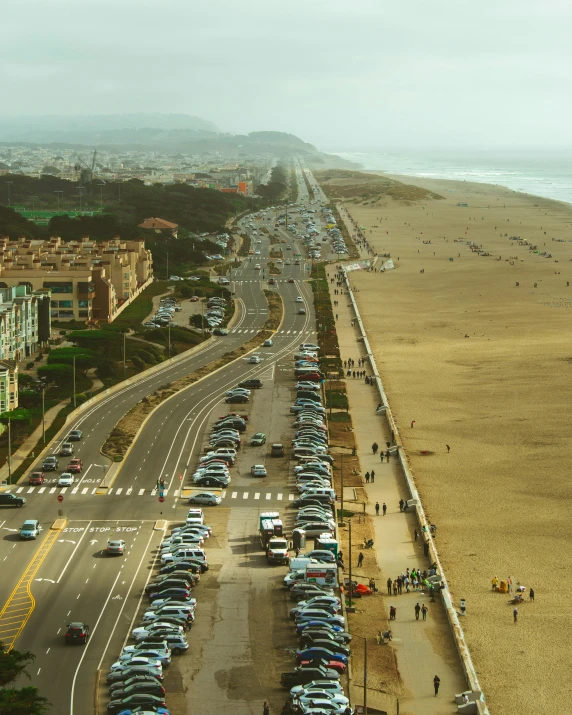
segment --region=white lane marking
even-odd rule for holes
[[[140,489],[138,493],[139,495],[140,496],[144,494],[145,493],[145,489]]]
[[[87,493],[88,489],[89,489],[88,487],[84,487],[81,492],[82,495]]]
[[[231,497],[233,499],[237,498],[237,494],[239,493],[236,492],[232,492]]]
[[[281,493],[277,495],[277,500],[282,500],[283,498],[283,493],[282,495]]]
[[[120,495],[122,493],[123,489],[124,488],[120,487],[118,488],[117,488],[115,493],[117,494],[115,495]]]
[[[243,495],[243,499],[247,499],[249,495],[249,492],[244,492]]]
[[[254,495],[254,499],[257,500],[260,498],[260,493],[255,493]]]
[[[226,490],[225,492],[224,490],[221,494],[221,499],[222,499],[226,498],[227,494]]]
[[[270,500],[271,498],[271,493],[266,493],[266,497],[265,495],[266,500]]]
[[[126,495],[130,495],[132,493],[133,489],[133,487],[129,487],[126,492]]]
[[[293,494],[289,494],[289,501],[294,501],[295,497],[295,495]]]
[[[46,489],[45,485],[44,487],[41,487],[38,491],[39,494],[43,493]]]
[[[78,541],[76,545],[58,578],[56,583],[59,583],[65,572],[68,566],[76,552],[85,536],[88,532],[92,521],[89,522],[84,532]]]

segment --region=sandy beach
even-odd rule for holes
[[[569,521],[572,486],[568,471],[572,436],[572,285],[572,206],[484,184],[392,177],[444,197],[399,198],[399,192],[373,192],[353,203],[350,182],[344,186],[344,203],[378,253],[391,253],[397,269],[383,273],[353,272],[351,279],[374,352],[428,516],[438,527],[438,546],[456,604],[465,597],[468,614],[462,623],[490,710],[496,715],[533,715],[567,709],[570,667],[569,635],[572,624],[572,575],[566,569],[572,546]],[[493,576],[522,584],[528,589],[515,625],[507,596],[491,591]],[[546,258],[531,250],[526,242],[553,256]],[[482,246],[481,253],[471,250],[466,241]],[[534,604],[527,599],[530,587],[536,592]]]

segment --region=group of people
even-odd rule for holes
[[[387,594],[395,596],[402,594],[404,589],[406,593],[410,592],[412,587],[416,591],[423,589],[424,582],[426,582],[427,578],[436,574],[435,564],[429,569],[422,570],[414,568],[410,571],[408,568],[394,579],[388,578],[387,583]]]

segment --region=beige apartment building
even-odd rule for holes
[[[65,242],[58,236],[45,240],[32,240],[21,237],[13,241],[6,237],[0,237],[0,288],[22,285],[27,285],[32,291],[47,290],[51,291],[51,319],[56,321],[75,320],[90,323],[110,323],[153,279],[151,252],[145,249],[144,239],[123,242],[118,236],[108,241],[95,242],[84,236],[81,241]]]

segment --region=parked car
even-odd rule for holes
[[[211,492],[201,492],[201,493],[192,495],[189,500],[189,504],[202,504],[206,505],[213,506],[220,504],[222,500],[220,496]]]

